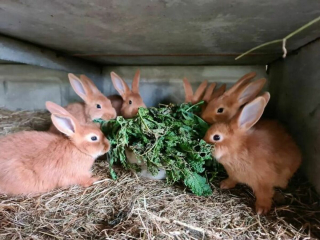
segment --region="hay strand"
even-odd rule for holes
[[[212,183],[213,195],[209,197],[200,197],[187,192],[183,186],[167,186],[165,182],[141,179],[119,167],[115,167],[118,177],[117,181],[110,180],[108,165],[107,161],[97,161],[94,166],[93,172],[102,179],[86,189],[76,186],[65,189],[59,189],[33,197],[11,197],[4,195],[0,195],[0,239],[127,239],[294,239],[315,239],[320,237],[320,208],[319,197],[309,183],[299,174],[292,180],[287,190],[283,191],[277,190],[275,198],[276,206],[268,216],[259,217],[253,212],[254,200],[252,191],[242,184],[231,190],[219,190],[219,181],[226,176],[220,176]],[[0,134],[4,135],[17,130],[30,130],[33,126],[42,129],[49,124],[49,114],[36,112],[12,112],[0,109]]]
[[[287,51],[285,47],[286,43],[287,40],[297,34],[314,24],[319,21],[320,21],[320,15],[319,17],[309,22],[293,32],[288,35],[282,39],[279,39],[268,42],[255,47],[249,50],[235,58],[235,60],[238,60],[248,54],[258,49],[262,48],[266,46],[273,45],[273,44],[282,42],[283,43],[282,47],[283,53],[283,58],[285,58],[287,54]]]

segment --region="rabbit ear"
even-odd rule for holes
[[[62,107],[52,102],[48,101],[46,103],[46,108],[52,113],[51,118],[53,123],[59,131],[67,135],[68,136],[72,136],[75,132],[79,125],[78,121],[65,109]]]
[[[261,117],[264,111],[266,104],[265,98],[261,96],[259,96],[251,102],[245,105],[240,114],[237,118],[237,126],[238,128],[246,131],[256,124],[256,123]]]
[[[76,131],[76,125],[73,118],[72,118],[68,116],[57,114],[52,114],[51,117],[53,123],[56,128],[61,132],[70,137],[74,135]]]
[[[53,114],[54,113],[59,113],[65,115],[69,114],[69,112],[64,108],[52,102],[48,101],[45,104],[48,111]]]
[[[258,80],[248,84],[240,90],[239,89],[239,94],[237,94],[237,100],[240,106],[250,101],[259,94],[266,82],[266,79],[260,79]]]
[[[84,75],[80,75],[80,78],[82,82],[86,82],[87,84],[90,88],[92,92],[96,94],[101,93],[100,90],[99,90],[91,79]]]
[[[207,80],[206,80],[202,82],[199,86],[194,95],[193,99],[193,103],[197,103],[197,102],[201,101],[201,100],[203,97],[205,90],[207,86],[208,82]]]
[[[221,96],[223,93],[224,95],[224,93],[226,89],[226,84],[222,84],[224,85],[221,85],[219,89],[216,90],[218,91],[214,91],[210,99],[211,100],[215,98],[217,98]]]
[[[139,88],[140,74],[140,70],[138,69],[135,74],[132,84],[132,92],[135,93],[139,94]]]
[[[266,102],[266,104],[269,102],[270,98],[270,93],[268,92],[263,93],[261,96],[264,97],[264,98]]]
[[[214,90],[216,86],[216,83],[212,83],[207,89],[203,98],[204,101],[208,103],[210,101],[212,94],[212,93]]]
[[[71,73],[68,74],[68,75],[70,83],[72,87],[79,97],[81,97],[86,103],[92,95],[92,91],[88,84],[85,81],[81,80],[73,74]]]
[[[111,77],[113,84],[115,88],[122,97],[129,92],[130,92],[130,90],[128,86],[125,81],[121,80],[123,79],[119,77],[116,73],[112,72],[111,73]]]
[[[242,86],[247,83],[253,78],[257,75],[256,74],[255,72],[251,72],[243,76],[225,93],[230,95],[231,94]]]
[[[185,103],[188,103],[192,101],[193,93],[192,87],[186,77],[185,79],[184,77],[183,82],[185,93]]]

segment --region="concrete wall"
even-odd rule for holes
[[[224,67],[220,66],[204,67],[130,67],[124,66],[122,67],[105,67],[103,73],[103,77],[97,77],[93,79],[101,91],[106,95],[117,94],[112,84],[110,77],[110,72],[114,71],[122,77],[131,85],[131,82],[136,70],[139,68],[141,72],[140,88],[142,96],[148,106],[157,106],[158,103],[180,103],[184,101],[184,91],[182,83],[183,76],[187,77],[192,84],[195,90],[203,80],[208,79],[210,82],[225,83],[229,86],[241,76],[251,71],[256,71],[259,77],[265,77],[265,66],[240,66]],[[2,64],[0,67],[0,106],[12,110],[36,110],[45,108],[45,101],[53,101],[61,105],[65,105],[71,102],[77,101],[81,101],[70,86],[66,72],[26,65],[20,65]]]
[[[320,58],[320,41],[304,46],[296,55],[289,55],[286,59],[278,61],[270,65],[270,76],[271,82],[270,86],[271,96],[270,104],[277,116],[288,128],[301,148],[304,157],[303,168],[310,180],[316,187],[317,190],[320,194],[320,116],[320,70],[319,66]]]
[[[184,101],[184,91],[182,83],[183,77],[187,77],[192,84],[195,90],[202,81],[206,79],[210,82],[225,83],[230,86],[243,75],[251,71],[256,71],[259,77],[265,77],[265,66],[236,66],[226,67],[220,66],[204,67],[200,66],[194,67],[132,67],[124,66],[122,67],[105,67],[103,73],[103,77],[97,77],[93,79],[101,91],[106,95],[117,94],[112,84],[110,77],[110,72],[114,71],[122,77],[130,85],[136,70],[139,68],[141,72],[140,88],[142,97],[148,106],[156,106],[160,103],[180,103]],[[53,101],[61,105],[65,105],[71,102],[77,101],[81,101],[70,86],[66,72],[26,65],[20,65],[2,64],[0,67],[0,106],[12,110],[36,110],[45,108],[45,101]]]
[[[51,70],[39,67],[24,65],[16,65],[4,64],[0,66],[0,106],[12,110],[36,110],[45,108],[45,101],[53,101],[61,105],[65,105],[71,101],[79,100],[78,97],[70,87],[66,72]]]
[[[187,77],[187,78],[193,86],[194,92],[201,82],[207,79],[210,82],[215,82],[219,84],[226,83],[228,88],[243,75],[251,71],[256,71],[259,78],[266,77],[265,66],[180,66],[169,66],[163,67],[143,66],[145,67],[137,66],[132,67],[126,66],[122,66],[120,67],[105,67],[103,71],[104,80],[103,83],[103,87],[105,94],[113,93],[117,93],[112,84],[109,72],[114,71],[121,77],[131,86],[131,83],[136,70],[139,68],[141,77],[140,82],[140,93],[147,106],[156,106],[160,103],[180,103],[184,101],[184,90],[182,81],[183,77]]]

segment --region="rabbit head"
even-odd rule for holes
[[[266,79],[260,79],[253,82],[247,83],[248,79],[254,76],[252,75],[248,77],[240,79],[234,86],[220,96],[215,98],[211,99],[206,108],[202,113],[201,116],[205,121],[211,124],[216,122],[220,122],[229,121],[233,117],[234,117],[240,108],[242,106],[256,97],[262,89],[266,82]],[[243,83],[246,82],[246,84]]]
[[[79,97],[81,97],[85,103],[85,114],[89,121],[100,118],[104,120],[108,120],[113,119],[117,117],[116,111],[113,107],[110,100],[100,92],[91,79],[90,79],[84,75],[81,75],[80,78],[76,77],[75,75],[70,73],[68,76],[72,87]]]
[[[270,98],[270,93],[266,92],[249,103],[244,106],[242,110],[237,113],[231,120],[230,122],[219,122],[212,125],[208,130],[205,135],[204,139],[207,143],[215,145],[216,149],[216,157],[217,159],[228,152],[229,152],[231,146],[239,145],[243,144],[245,138],[243,137],[258,121],[261,117],[268,102]]]
[[[96,159],[97,157],[102,155],[109,151],[110,147],[110,143],[105,137],[98,126],[92,123],[81,125],[77,119],[72,116],[69,112],[62,107],[52,102],[46,102],[46,107],[51,114],[51,119],[54,125],[59,131],[67,136],[80,151]]]
[[[113,84],[115,88],[123,99],[123,102],[121,108],[121,115],[125,118],[131,118],[135,116],[138,112],[139,107],[147,108],[143,101],[140,95],[139,88],[140,72],[141,71],[137,70],[132,83],[132,88],[131,90],[124,80],[115,73],[111,71],[111,77]]]

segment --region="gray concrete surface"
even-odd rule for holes
[[[259,50],[260,56],[248,57],[238,62],[233,61],[235,56],[253,47],[271,40],[282,38],[320,15],[320,0],[284,0],[280,1],[270,0],[231,0],[227,1],[215,0],[142,0],[137,1],[101,0],[52,0],[48,1],[38,0],[1,0],[0,5],[0,33],[9,36],[73,55],[83,53],[82,57],[109,65],[115,64],[126,65],[136,64],[141,65],[151,64],[155,65],[172,64],[182,65],[223,64],[266,64],[276,57],[281,50],[281,44]],[[300,34],[289,40],[287,46],[289,50],[296,49],[319,37],[319,23]]]
[[[45,101],[53,101],[61,105],[65,105],[73,101],[80,100],[73,90],[70,86],[66,72],[51,70],[43,68],[25,65],[11,65],[5,64],[0,66],[0,106],[12,110],[32,110],[45,109]]]
[[[215,82],[219,84],[226,83],[228,88],[243,75],[251,71],[257,71],[257,78],[267,77],[266,76],[265,66],[165,66],[150,67],[146,66],[125,66],[113,67],[109,66],[104,68],[103,74],[104,76],[103,87],[105,94],[113,93],[117,93],[112,84],[109,72],[114,71],[121,77],[131,86],[131,82],[136,71],[139,67],[141,76],[140,83],[140,93],[147,106],[156,106],[160,103],[180,103],[184,101],[184,92],[182,79],[185,77],[189,80],[193,87],[194,92],[202,81],[207,80],[210,82]]]
[[[257,71],[259,77],[265,77],[265,66],[251,66],[213,67],[158,67],[124,66],[122,67],[105,67],[103,76],[100,80],[96,81],[98,88],[106,95],[117,93],[112,84],[110,77],[110,72],[114,71],[126,80],[130,86],[135,72],[139,67],[141,73],[140,90],[143,98],[148,106],[157,106],[159,102],[166,103],[180,103],[184,101],[184,92],[182,82],[183,76],[187,77],[192,84],[195,90],[203,80],[208,79],[210,82],[225,83],[229,86],[241,76],[251,71]],[[25,65],[13,65],[5,64],[0,66],[0,107],[4,107],[13,110],[36,110],[45,108],[45,101],[53,101],[61,105],[65,105],[72,102],[81,100],[74,92],[69,83],[66,72]]]
[[[4,63],[8,63],[8,61],[15,63],[19,63],[31,65],[39,66],[51,69],[64,71],[69,72],[85,72],[92,77],[100,76],[101,68],[98,64],[94,64],[88,61],[73,57],[68,57],[62,56],[53,51],[35,46],[32,44],[23,42],[6,37],[0,36],[0,60],[4,60]]]
[[[320,120],[320,70],[319,66],[320,58],[320,40],[303,48],[295,55],[290,55],[285,60],[278,61],[270,66],[270,86],[271,96],[270,105],[280,120],[285,124],[292,134],[301,148],[303,155],[303,169],[311,181],[315,186],[318,192],[320,193]]]

